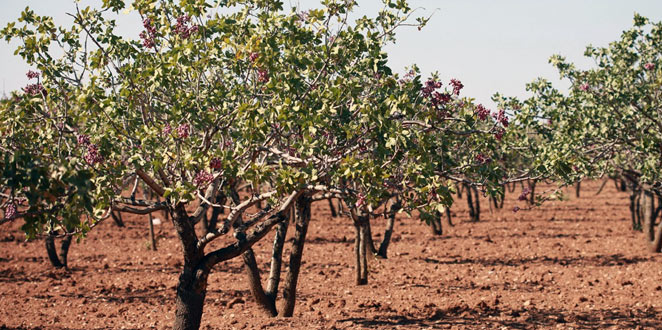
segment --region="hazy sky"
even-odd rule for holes
[[[493,107],[490,97],[496,92],[508,95],[525,96],[525,84],[540,76],[545,77],[557,82],[558,73],[547,61],[552,54],[561,54],[582,67],[591,66],[591,61],[584,59],[582,55],[586,45],[604,46],[620,37],[620,33],[631,26],[633,15],[637,12],[656,21],[662,21],[662,0],[559,0],[553,1],[531,0],[410,0],[411,7],[419,7],[420,15],[434,14],[429,24],[421,31],[414,28],[402,28],[398,33],[398,43],[387,48],[390,55],[390,64],[393,69],[401,72],[405,66],[415,63],[426,73],[438,70],[443,80],[447,81],[451,78],[461,79],[465,86],[464,95],[474,97],[477,101]],[[17,18],[25,7],[29,6],[40,15],[53,15],[57,24],[67,24],[72,20],[64,14],[74,10],[73,0],[0,0],[0,28]],[[13,55],[15,45],[0,41],[0,77],[7,92],[20,88],[28,82],[25,73],[29,68],[21,59]],[[137,38],[141,27],[137,17],[123,14],[119,21],[122,34]],[[361,14],[374,14],[381,6],[379,0],[359,0]],[[285,3],[298,3],[306,7],[316,6],[318,0],[284,0]],[[100,0],[81,0],[81,6],[100,3]]]

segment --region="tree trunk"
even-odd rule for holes
[[[362,223],[364,234],[363,238],[365,242],[366,249],[370,254],[375,255],[377,254],[377,250],[374,243],[373,238],[372,240],[371,225],[368,217],[365,222]]]
[[[580,198],[581,181],[578,181],[575,188],[576,188],[575,192],[576,194],[576,198]]]
[[[384,258],[387,258],[387,252],[393,232],[396,215],[401,208],[401,204],[399,200],[396,200],[390,207],[389,214],[383,238],[380,244],[379,251],[378,249],[377,256]]]
[[[115,224],[119,227],[123,227],[125,226],[123,221],[121,212],[119,212],[111,211],[111,217],[114,221]]]
[[[194,266],[187,262],[180,276],[177,288],[175,322],[173,326],[173,330],[198,330],[200,327],[201,319],[203,312],[204,301],[206,294],[206,286],[207,274],[197,274],[194,271]]]
[[[73,236],[65,236],[61,242],[61,246],[59,258],[61,264],[66,268],[68,267],[68,254],[71,243]]]
[[[655,240],[655,220],[654,216],[655,212],[654,197],[653,193],[647,190],[642,189],[641,196],[642,203],[641,207],[644,226],[644,233],[646,236],[647,241],[651,242]]]
[[[252,249],[249,249],[241,255],[243,258],[246,272],[248,276],[250,289],[258,305],[270,316],[277,316],[277,311],[274,302],[264,292],[261,282],[260,273],[254,253]]]
[[[156,251],[157,249],[155,236],[154,231],[153,217],[151,212],[148,214],[149,226],[149,233],[151,245],[151,249],[152,251]]]
[[[455,225],[452,222],[452,215],[450,209],[450,207],[446,207],[446,209],[445,211],[447,219],[449,226],[453,227]]]
[[[530,205],[534,205],[535,203],[535,190],[537,182],[537,180],[533,180],[529,182],[530,194],[529,198],[528,199],[528,204]]]
[[[474,221],[475,217],[475,212],[474,208],[473,195],[470,186],[466,185],[467,191],[467,202],[469,210],[469,216],[471,221]]]
[[[210,269],[196,269],[204,257],[204,251],[198,248],[194,225],[189,219],[184,204],[178,204],[171,216],[172,222],[177,232],[182,248],[184,263],[183,269],[180,275],[177,287],[175,319],[173,327],[174,330],[195,330],[199,329],[203,310],[204,301],[206,294],[207,278]]]
[[[45,244],[48,256],[51,263],[55,268],[61,268],[65,266],[60,262],[60,261],[58,257],[56,248],[55,244],[55,240],[53,236],[49,235],[45,240]]]
[[[433,217],[431,221],[431,225],[430,226],[432,235],[439,236],[443,235],[443,230],[441,218],[441,214],[437,211],[438,212],[435,212]]]
[[[268,281],[266,294],[275,306],[281,275],[282,261],[282,253],[287,232],[289,220],[280,223],[277,228],[275,233],[272,254],[271,266]],[[294,217],[290,217],[292,220]]]
[[[360,281],[359,285],[366,285],[368,282],[368,265],[367,261],[368,243],[367,235],[368,235],[366,223],[370,223],[367,217],[366,217],[362,224],[359,234],[359,241],[360,265],[361,272],[360,273]]]
[[[284,285],[284,303],[280,311],[279,315],[285,317],[290,317],[293,315],[296,299],[296,288],[299,274],[306,235],[311,215],[311,201],[309,197],[305,196],[300,196],[296,204],[297,212],[295,222],[295,232],[290,255],[288,271]]]
[[[335,218],[335,217],[339,216],[338,215],[335,208],[333,204],[333,202],[332,198],[329,198],[328,201],[329,208],[331,213],[331,216]]]
[[[655,253],[659,253],[662,252],[662,222],[661,220],[657,227],[657,230],[655,234],[655,238],[653,242],[650,243],[651,251]]]
[[[474,198],[474,216],[472,220],[472,221],[477,222],[480,220],[480,200],[478,191],[477,187],[470,187],[473,188],[469,190],[469,195],[473,190]]]

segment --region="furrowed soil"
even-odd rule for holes
[[[642,233],[632,231],[627,192],[619,192],[610,181],[601,194],[594,196],[601,182],[582,183],[581,198],[575,198],[573,187],[566,190],[567,201],[552,201],[531,209],[516,199],[522,188],[508,194],[504,209],[490,212],[487,201],[481,200],[481,222],[470,223],[465,199],[452,207],[454,228],[444,222],[444,235],[433,236],[429,228],[417,218],[398,217],[388,259],[369,259],[369,284],[364,286],[355,286],[353,245],[354,229],[347,218],[331,218],[326,201],[315,205],[306,243],[298,289],[298,298],[294,318],[265,317],[251,297],[240,258],[218,265],[210,276],[201,329],[630,329],[662,329],[662,255],[649,253]],[[158,252],[149,250],[147,217],[125,216],[126,228],[118,228],[110,219],[94,229],[85,240],[72,244],[69,256],[70,271],[52,269],[42,241],[25,242],[17,223],[0,226],[0,329],[166,329],[173,323],[175,289],[181,264],[180,249],[171,224],[163,219],[163,224],[156,226]],[[254,247],[265,281],[273,235],[271,234]],[[385,220],[375,218],[372,231],[376,242],[380,241]],[[212,244],[217,248],[231,241],[229,237]],[[289,239],[284,255],[289,255]],[[513,213],[515,205],[523,209]]]

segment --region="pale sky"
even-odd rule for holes
[[[593,62],[582,57],[586,45],[605,46],[610,42],[619,38],[622,31],[631,27],[634,13],[638,13],[655,21],[662,21],[662,0],[558,0],[554,1],[524,0],[408,0],[412,7],[421,7],[417,13],[424,15],[434,14],[430,22],[422,31],[406,27],[399,30],[397,44],[388,48],[391,69],[402,73],[404,67],[415,63],[426,73],[438,70],[445,83],[452,78],[460,79],[465,85],[463,95],[472,97],[489,107],[495,107],[490,98],[496,91],[509,96],[526,97],[525,84],[541,76],[554,81],[560,88],[567,85],[558,83],[556,70],[547,62],[552,54],[561,54],[582,67],[589,67]],[[0,27],[4,27],[9,21],[15,21],[26,6],[30,6],[38,15],[53,15],[56,24],[68,24],[72,21],[65,13],[74,11],[74,0],[0,0]],[[25,73],[29,68],[21,59],[13,55],[15,44],[9,44],[0,39],[0,79],[7,93],[25,86],[28,81]],[[141,28],[137,16],[121,15],[119,25],[123,35],[137,38]],[[360,0],[359,14],[373,15],[381,6],[379,0]],[[316,0],[284,0],[285,4],[298,3],[306,7],[313,7],[320,2]],[[101,0],[81,0],[81,6],[99,4]]]

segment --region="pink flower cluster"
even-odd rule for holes
[[[45,89],[41,83],[36,83],[34,84],[30,84],[23,88],[24,92],[29,95],[34,96],[41,94],[45,96],[47,95],[47,93]]]
[[[435,90],[441,88],[442,84],[441,82],[433,80],[434,79],[429,79],[425,84],[421,91],[424,97],[429,98]]]
[[[213,175],[210,173],[205,171],[201,171],[199,172],[198,172],[193,180],[193,183],[200,188],[205,186],[210,183],[213,179]]]
[[[355,206],[358,208],[362,207],[365,203],[366,198],[364,194],[360,193],[359,193],[357,197],[357,202],[356,200]]]
[[[504,127],[508,127],[509,125],[509,120],[507,116],[506,118],[505,111],[506,110],[500,109],[498,113],[494,113],[493,116],[497,122],[502,123],[500,124]]]
[[[474,111],[480,120],[486,120],[490,114],[491,113],[489,109],[485,108],[482,104],[479,104]]]
[[[163,135],[166,136],[170,135],[172,131],[172,128],[170,124],[166,124],[163,129]]]
[[[222,163],[221,159],[217,158],[213,158],[210,162],[210,166],[212,169],[219,170],[222,168]]]
[[[156,29],[152,24],[152,22],[150,18],[145,18],[143,21],[143,26],[145,29],[145,31],[142,31],[139,36],[143,41],[143,46],[147,48],[154,48],[155,46],[155,39],[157,35],[157,33]]]
[[[532,191],[528,188],[524,188],[518,198],[519,201],[524,201],[528,200],[528,196],[531,192]]]
[[[451,79],[450,82],[450,83],[453,87],[453,94],[458,95],[460,94],[460,92],[464,86],[459,80],[455,79]]]
[[[182,15],[177,18],[177,22],[174,31],[183,39],[188,39],[189,37],[197,32],[199,28],[196,24],[190,25],[190,16],[186,15]]]
[[[647,70],[651,70],[655,69],[655,64],[651,62],[649,62],[644,64],[644,68]]]
[[[496,127],[494,135],[495,137],[499,142],[502,139],[505,133],[505,129],[500,127]]]
[[[84,134],[79,134],[77,137],[77,143],[80,145],[84,146],[88,146],[90,143],[90,139],[88,135]]]
[[[103,157],[100,155],[99,150],[97,145],[93,144],[89,144],[87,147],[87,152],[84,156],[85,161],[90,165],[94,166],[95,165],[104,161]]]
[[[13,203],[9,203],[5,210],[5,219],[11,219],[17,216],[17,211],[16,207]]]
[[[253,52],[249,55],[249,59],[251,63],[252,63],[256,62],[259,57],[259,53],[255,52]]]
[[[39,78],[40,74],[39,72],[34,72],[36,71],[29,70],[26,74],[26,75],[28,78],[29,79],[35,79]]]
[[[584,83],[579,86],[579,89],[582,91],[588,91],[590,87],[591,86],[587,83]]]
[[[177,127],[177,131],[178,137],[184,139],[188,137],[190,132],[190,125],[186,123],[183,123]]]
[[[260,69],[259,71],[258,69],[258,81],[262,83],[265,83],[269,81],[269,73],[268,71],[264,69]]]

